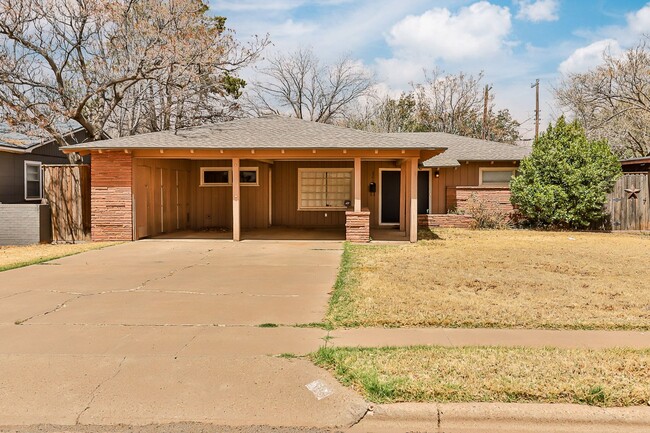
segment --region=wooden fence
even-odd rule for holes
[[[650,230],[650,192],[649,173],[625,173],[618,181],[609,197],[609,201],[608,205],[611,216],[611,224],[613,230]]]
[[[89,241],[91,224],[90,217],[90,167],[86,165],[43,165],[43,189],[44,197],[51,206],[52,238],[54,242],[70,242]]]

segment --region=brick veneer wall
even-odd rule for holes
[[[366,243],[370,241],[370,213],[367,209],[360,212],[346,211],[346,240],[351,242],[360,243]]]
[[[466,186],[447,187],[447,198],[448,210],[454,209],[460,212],[467,212],[468,205],[468,201],[474,194],[479,200],[483,200],[490,205],[503,212],[509,214],[513,212],[514,208],[510,201],[511,193],[509,187],[488,187]]]
[[[49,205],[37,204],[0,204],[0,245],[26,245],[51,242],[51,228],[50,209]]]
[[[470,228],[473,219],[470,215],[450,214],[432,214],[428,215],[418,215],[418,227],[435,228]]]
[[[110,153],[93,153],[91,163],[91,235],[93,241],[119,240],[126,241],[133,240],[132,188],[132,158],[131,154],[112,152]]]

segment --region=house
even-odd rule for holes
[[[418,177],[418,213],[420,217],[420,225],[432,227],[469,227],[471,219],[467,212],[468,199],[473,196],[485,201],[504,213],[509,213],[514,210],[510,200],[509,182],[519,167],[520,161],[531,153],[532,147],[483,140],[446,133],[432,132],[398,133],[392,134],[422,143],[440,146],[446,148],[445,152],[423,162]]]
[[[643,157],[639,157],[622,160],[620,162],[624,173],[646,173],[650,172],[650,155]]]
[[[444,159],[446,145],[432,135],[378,134],[279,116],[269,116],[182,129],[65,146],[64,151],[92,155],[91,182],[92,240],[128,240],[193,231],[199,236],[213,236],[219,232],[237,241],[251,235],[272,237],[277,228],[312,229],[317,233],[336,232],[353,241],[367,241],[372,237],[417,241],[418,212],[446,211],[446,202],[439,200],[440,176],[451,179],[455,177],[454,164],[465,173],[469,173],[456,152]],[[429,173],[429,188],[425,199],[419,191],[425,190],[421,172]],[[517,167],[518,159],[498,160],[509,168]],[[466,174],[452,185],[472,185]],[[499,153],[495,151],[483,162],[489,166]],[[486,175],[484,181],[488,182],[502,175],[496,172],[494,176]]]
[[[52,238],[52,208],[44,203],[44,186],[43,165],[57,165],[69,164],[69,157],[61,151],[57,143],[49,137],[28,127],[14,128],[8,124],[0,122],[0,245],[25,245],[42,242],[50,242]],[[76,121],[58,125],[65,132],[66,141],[72,144],[84,141],[87,137],[84,131]]]

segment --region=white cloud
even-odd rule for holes
[[[559,19],[558,12],[559,8],[559,4],[558,0],[538,0],[534,1],[528,0],[515,0],[515,2],[519,7],[519,11],[516,18],[528,21],[536,22],[547,21],[555,21]]]
[[[648,4],[636,12],[627,15],[627,19],[628,25],[631,31],[638,35],[650,32],[650,2]]]
[[[605,39],[593,43],[585,47],[580,48],[576,50],[565,60],[559,65],[559,70],[562,74],[579,73],[585,72],[599,65],[603,62],[603,54],[607,51],[614,55],[620,54],[622,49],[618,41],[613,39]]]
[[[436,59],[441,59],[449,61],[457,61],[474,58],[486,58],[500,51],[506,43],[506,38],[511,30],[511,15],[508,8],[494,5],[486,1],[480,1],[467,7],[463,7],[455,14],[446,8],[434,8],[420,15],[409,15],[393,26],[386,37],[388,43],[397,57],[403,58]]]

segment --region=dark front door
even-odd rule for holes
[[[418,214],[429,214],[429,180],[430,170],[423,170],[418,172],[418,187],[417,191],[418,199]]]
[[[400,171],[381,171],[381,223],[386,224],[400,224]]]

